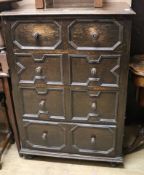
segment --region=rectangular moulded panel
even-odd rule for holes
[[[71,72],[70,79],[71,85],[93,86],[113,87],[119,87],[120,67],[120,62],[121,56],[119,55],[109,54],[111,55],[106,54],[102,54],[100,55],[69,55],[70,63],[70,74]]]
[[[36,50],[39,49],[54,50],[61,46],[62,41],[61,37],[61,23],[58,21],[53,20],[49,20],[43,21],[44,20],[39,21],[35,20],[25,20],[21,21],[16,21],[16,22],[12,24],[11,29],[13,42],[14,46],[15,46],[20,49],[32,49]]]
[[[65,138],[65,128],[59,124],[57,123],[47,122],[41,122],[31,121],[25,120],[25,122],[23,124],[24,129],[25,133],[24,134],[26,139],[25,140],[22,144],[26,145],[24,146],[30,149],[44,150],[55,151],[61,151],[66,147]]]
[[[120,22],[113,19],[98,19],[94,20],[88,19],[78,19],[71,21],[72,22],[68,25],[68,29],[69,41],[68,41],[70,49],[80,50],[85,51],[83,50],[92,51],[113,51],[119,47],[123,42],[123,24],[120,23]]]
[[[71,129],[72,146],[73,150],[74,153],[78,153],[84,155],[100,155],[111,156],[115,154],[115,149],[116,145],[115,141],[116,133],[116,127],[114,126],[95,125],[90,125],[78,124],[74,126]]]
[[[40,119],[47,120],[62,120],[65,118],[64,99],[64,93],[63,89],[47,89],[47,93],[43,94],[38,94],[36,90],[34,89],[21,89],[22,100],[23,104],[23,118],[26,118],[40,120]]]
[[[16,59],[15,63],[16,65],[16,69],[19,79],[19,83],[25,83],[29,82],[34,83],[38,77],[39,80],[40,78],[45,80],[44,81],[48,84],[63,84],[63,76],[62,55],[56,54],[17,54],[15,55]]]
[[[71,90],[71,100],[72,110],[71,117],[72,121],[89,122],[95,123],[100,122],[107,122],[111,123],[112,122],[116,123],[117,122],[118,108],[118,103],[119,97],[118,99],[119,93],[116,91],[95,91],[75,90]]]

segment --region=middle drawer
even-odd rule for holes
[[[119,88],[120,67],[121,59],[121,55],[111,54],[101,54],[103,53],[95,55],[84,55],[68,54],[70,55],[64,54],[65,55],[59,54],[16,54],[15,57],[16,71],[19,78],[19,83],[30,83],[34,84],[37,79],[42,79],[47,84],[65,85],[80,86],[97,86],[113,88]]]
[[[61,88],[56,87],[54,88],[48,88],[44,91],[43,92],[45,93],[39,93],[39,89],[33,88],[20,88],[20,98],[22,103],[23,109],[22,118],[25,119],[45,120],[58,121],[76,122],[89,123],[116,123],[118,115],[119,105],[119,93],[120,92],[111,90],[107,91],[100,91],[86,90],[82,88],[80,89],[67,87]]]

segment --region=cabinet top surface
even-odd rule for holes
[[[35,6],[29,4],[21,6],[16,9],[10,11],[6,11],[1,13],[1,16],[20,16],[37,15],[134,15],[135,13],[130,7],[127,3],[121,2],[112,2],[110,3],[105,3],[103,7],[104,8],[94,8],[90,7],[86,8],[58,8],[40,9],[35,9]]]

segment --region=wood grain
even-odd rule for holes
[[[102,7],[103,5],[103,0],[94,0],[94,7]]]
[[[35,0],[35,5],[37,9],[43,9],[44,7],[44,0]]]
[[[93,160],[116,162],[122,162],[122,151],[126,96],[129,54],[130,36],[130,26],[131,22],[127,14],[134,14],[131,10],[127,12],[120,5],[116,8],[105,10],[102,8],[65,8],[61,9],[51,8],[47,10],[36,10],[27,18],[22,11],[17,12],[17,17],[12,15],[8,17],[3,16],[3,22],[8,55],[8,59],[11,71],[16,118],[22,146],[20,149],[20,154],[42,155],[56,157],[61,157],[78,159]],[[53,54],[53,58],[48,54]],[[55,55],[62,54],[60,57]]]

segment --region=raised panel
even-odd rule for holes
[[[70,61],[70,70],[71,74],[70,79],[71,85],[93,86],[118,87],[119,85],[119,79],[120,57],[122,56],[118,55],[99,55],[101,56],[93,55],[90,56],[86,55],[69,55]]]
[[[113,122],[115,123],[117,119],[118,105],[118,92],[112,91],[96,91],[76,90],[72,90],[71,93],[71,100],[72,112],[71,117],[73,121],[83,121],[96,123],[97,122]]]
[[[115,133],[116,127],[114,126],[93,125],[86,125],[78,124],[71,129],[72,139],[72,146],[75,152],[77,152],[81,154],[99,154],[108,155],[113,154],[113,153],[115,149],[115,139],[116,135]]]
[[[64,90],[62,89],[47,89],[47,93],[43,94],[39,94],[33,89],[28,89],[24,88],[26,89],[21,89],[22,98],[23,102],[23,118],[36,119],[51,120],[49,119],[58,120],[62,120],[65,118],[64,99]]]
[[[38,155],[56,157],[103,161],[116,162],[122,162],[123,124],[124,126],[125,107],[128,65],[130,37],[131,11],[128,12],[128,7],[124,8],[122,3],[120,9],[115,10],[115,3],[101,9],[93,9],[87,8],[73,12],[73,9],[54,9],[27,11],[21,9],[8,13],[4,13],[2,17],[8,58],[13,88],[12,86],[16,116],[20,145],[19,153],[22,154]],[[77,0],[81,3],[83,1],[88,4],[87,0]],[[69,0],[71,4],[75,1]],[[55,0],[60,2],[62,0]]]
[[[62,42],[61,37],[61,24],[59,24],[59,22],[52,20],[42,21],[31,21],[33,20],[26,21],[22,20],[24,21],[18,21],[13,24],[11,30],[12,30],[12,34],[13,40],[14,45],[21,49],[42,49],[53,50],[57,48],[61,43]]]
[[[68,27],[69,39],[69,44],[71,47],[72,48],[78,50],[99,50],[112,51],[122,44],[123,40],[123,27],[118,21],[111,19],[107,19],[87,20],[88,19],[81,20],[80,19],[71,22]]]
[[[19,79],[19,83],[25,83],[29,82],[33,83],[36,79],[40,79],[40,78],[44,79],[47,84],[63,84],[63,74],[62,59],[62,55],[54,54],[16,54],[16,68]]]
[[[65,128],[60,125],[61,124],[55,123],[38,122],[34,121],[26,121],[22,124],[24,125],[25,136],[26,140],[24,140],[24,145],[26,142],[27,147],[35,149],[42,149],[58,151],[63,150],[63,149],[66,145],[65,132]]]

